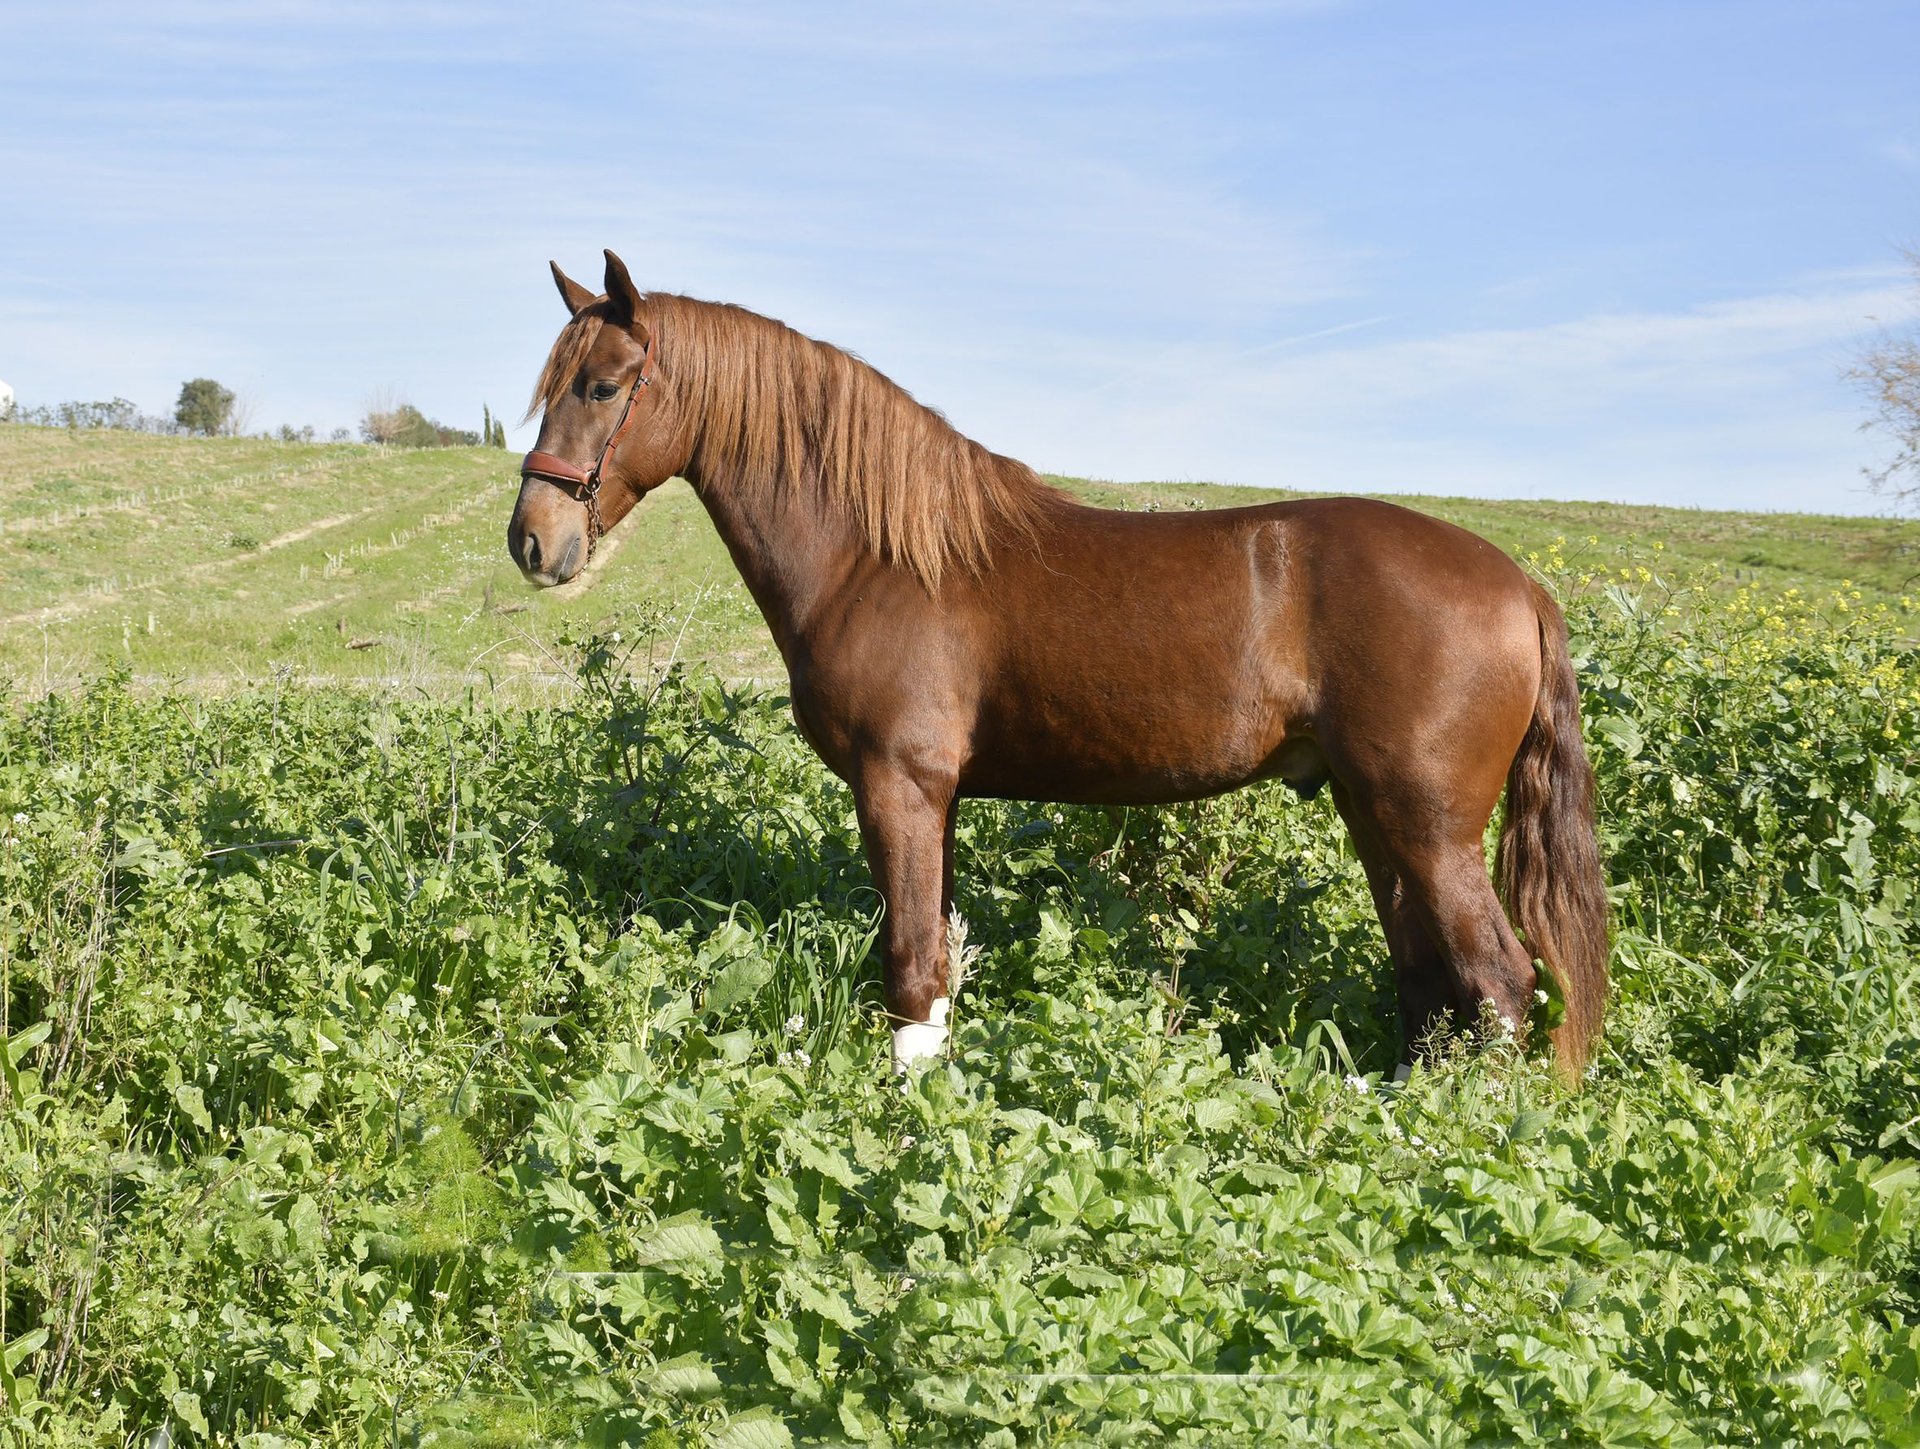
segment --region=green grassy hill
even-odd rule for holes
[[[697,502],[682,484],[663,490],[617,530],[586,581],[543,594],[526,587],[505,554],[504,532],[517,484],[512,456],[485,449],[391,451],[354,445],[299,445],[248,439],[192,439],[0,426],[0,669],[32,688],[66,684],[123,660],[141,680],[173,679],[216,689],[291,670],[297,677],[380,680],[438,690],[470,682],[533,683],[563,672],[556,640],[658,608],[689,622],[681,650],[739,678],[779,673],[762,623]],[[1563,538],[1570,563],[1615,569],[1635,558],[1675,578],[1713,567],[1730,581],[1755,580],[1772,590],[1858,588],[1868,600],[1900,594],[1920,572],[1920,522],[1584,504],[1402,497],[1397,500],[1458,522],[1523,555]],[[1162,509],[1226,506],[1290,494],[1194,484],[1115,485],[1059,480],[1101,506]]]

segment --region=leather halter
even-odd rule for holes
[[[563,488],[586,506],[588,517],[587,556],[590,561],[598,539],[604,533],[599,504],[599,495],[605,467],[631,425],[635,405],[642,390],[654,382],[654,339],[650,334],[643,356],[639,372],[631,388],[623,410],[591,469],[584,469],[556,455],[535,450],[524,455],[520,471],[523,479],[537,478]]]

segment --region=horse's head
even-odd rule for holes
[[[640,297],[622,261],[609,250],[606,254],[605,294],[597,297],[552,265],[553,276],[572,317],[556,342],[536,389],[533,407],[545,409],[535,447],[522,461],[523,484],[508,529],[508,550],[529,581],[546,588],[577,576],[601,535],[619,522],[643,496],[685,466],[684,450],[663,426],[655,339],[638,317]]]

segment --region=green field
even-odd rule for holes
[[[0,1205],[0,1445],[1046,1444],[1920,1443],[1920,664],[1905,577],[1914,527],[1851,520],[1431,501],[1526,554],[1569,603],[1616,914],[1615,995],[1594,1070],[1574,1094],[1537,1058],[1465,1044],[1397,1089],[1391,969],[1331,803],[1262,789],[1159,812],[970,803],[960,816],[958,894],[973,958],[948,1060],[901,1087],[886,1070],[870,890],[848,795],[795,737],[749,610],[688,495],[651,500],[589,590],[523,593],[500,547],[513,479],[497,452],[403,453],[0,430],[0,678]],[[1094,496],[1169,507],[1237,490],[1087,487]]]
[[[679,483],[654,496],[615,532],[588,580],[542,595],[524,584],[505,554],[504,535],[517,485],[517,458],[487,449],[399,450],[0,426],[0,668],[37,687],[70,684],[123,661],[139,679],[228,688],[281,674],[314,679],[375,679],[410,687],[545,685],[564,672],[558,640],[655,609],[687,624],[682,652],[734,678],[775,679],[781,670],[762,623],[695,498]],[[1920,575],[1920,523],[1802,515],[1719,513],[1592,504],[1409,498],[1399,500],[1456,521],[1519,553],[1545,553],[1558,537],[1574,569],[1646,564],[1678,577],[1712,566],[1730,583],[1754,581],[1775,592],[1794,586],[1821,597],[1842,585],[1874,600],[1900,596]],[[1106,485],[1059,480],[1089,500],[1121,508],[1214,507],[1289,496],[1260,490],[1181,484]]]

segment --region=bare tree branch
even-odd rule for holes
[[[1883,328],[1842,375],[1864,395],[1873,411],[1861,429],[1884,435],[1894,444],[1891,456],[1862,470],[1873,489],[1900,506],[1920,505],[1920,322],[1910,321],[1897,328]],[[1915,273],[1916,292],[1920,294],[1920,250],[1904,253]]]

